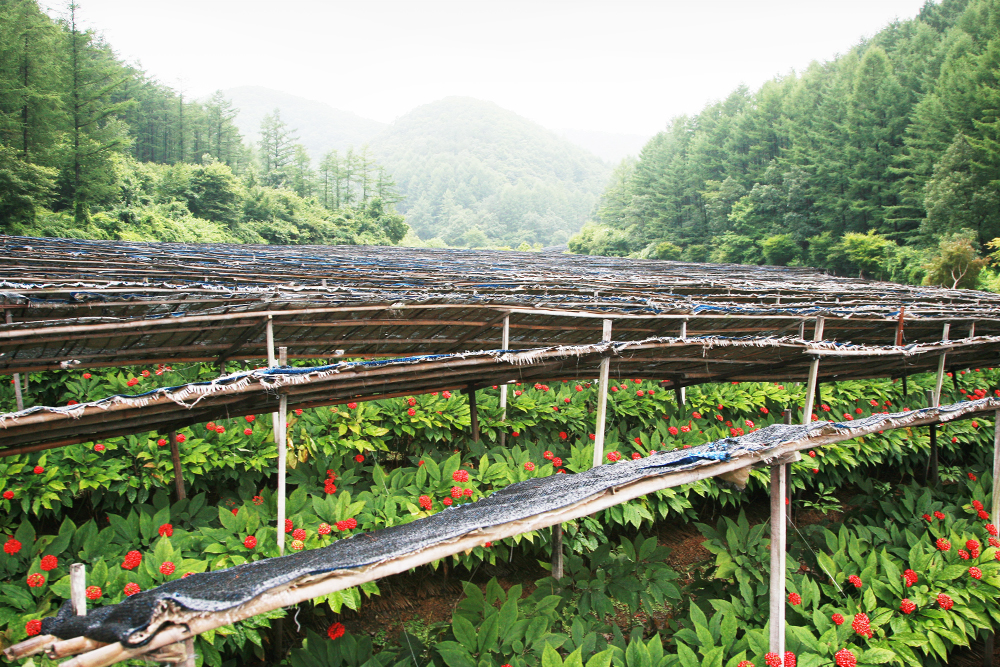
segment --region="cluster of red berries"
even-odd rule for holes
[[[855,587],[860,589],[863,585],[862,581],[858,575],[850,575],[847,579],[847,581],[855,586]]]
[[[459,469],[453,472],[452,475],[453,480],[460,483],[465,483],[469,481],[469,475],[468,471]]]
[[[328,523],[324,522],[319,525],[317,529],[317,533],[321,535],[327,535],[331,533],[332,527]]]
[[[831,618],[834,624],[838,626],[842,625],[845,621],[845,619],[842,615],[838,613],[834,613]]]
[[[336,522],[336,526],[337,530],[342,531],[346,531],[351,530],[357,527],[357,523],[356,519],[352,518],[348,518],[348,519],[341,521]]]
[[[303,529],[299,528],[292,531],[292,536],[294,540],[304,541],[307,537],[307,531]]]
[[[916,610],[916,605],[908,599],[904,598],[901,602],[900,606],[900,610],[905,614],[909,615]]]
[[[834,656],[837,667],[856,667],[857,663],[857,660],[853,653],[847,649],[840,649]]]
[[[904,581],[906,586],[910,587],[918,582],[918,576],[916,572],[911,569],[906,569],[903,574]]]
[[[971,554],[972,558],[978,558],[980,554],[981,545],[977,540],[971,539],[966,542],[966,549],[968,549]]]
[[[622,460],[622,455],[617,451],[612,451],[606,455],[607,460],[613,463]]]
[[[27,585],[32,588],[44,586],[45,582],[45,576],[39,573],[32,573],[27,576]]]
[[[524,464],[524,470],[531,472],[535,470],[535,465],[533,462],[529,461]]]
[[[324,492],[329,495],[336,493],[337,489],[335,482],[337,476],[334,471],[327,469],[327,476],[324,482]]]
[[[969,568],[969,575],[974,579],[978,580],[982,578],[982,571],[977,567],[974,566]]]
[[[946,594],[941,593],[937,597],[937,601],[942,610],[948,610],[952,608],[954,604],[952,598]]]
[[[864,613],[859,611],[855,616],[852,622],[852,629],[860,635],[870,638],[872,637],[872,632],[870,628],[870,618]]]
[[[246,549],[254,549],[257,545],[257,539],[253,535],[246,537],[243,543]]]
[[[339,638],[345,634],[345,628],[343,624],[338,622],[335,622],[329,626],[327,634],[331,640],[335,640]]]
[[[765,662],[768,667],[781,667],[782,663],[781,657],[777,653],[771,652],[765,653]]]
[[[951,545],[950,541],[944,538],[938,538],[935,543],[936,548],[941,551],[945,552],[951,550]]]
[[[359,454],[355,455],[354,460],[359,463],[363,463],[365,459],[363,454]]]
[[[802,597],[797,593],[793,593],[788,594],[788,600],[791,605],[798,605],[802,603]]]
[[[85,594],[87,598],[92,601],[99,599],[102,595],[102,589],[97,586],[90,586],[86,588]]]
[[[125,569],[130,570],[134,569],[140,565],[142,560],[142,554],[136,550],[132,550],[127,553],[123,561],[122,568]]]
[[[426,495],[421,495],[418,500],[418,502],[421,508],[428,511],[432,508],[432,501],[430,497]]]
[[[13,491],[8,489],[3,492],[2,497],[6,500],[11,500],[15,497],[13,496],[15,495]]]
[[[22,547],[22,543],[11,536],[5,543],[3,548],[5,553],[9,555],[13,555],[19,552]]]
[[[166,523],[161,525],[158,529],[158,533],[160,536],[171,537],[173,533],[173,527],[171,523]]]
[[[58,567],[58,560],[56,556],[52,555],[46,555],[41,559],[40,564],[40,569],[47,572],[52,570]]]
[[[127,597],[139,593],[141,589],[138,584],[134,583],[128,583],[123,587],[123,592]]]
[[[174,573],[176,569],[175,564],[170,561],[166,561],[160,565],[159,572],[164,575],[168,576]]]
[[[25,631],[28,636],[34,636],[40,634],[41,630],[42,621],[38,619],[34,619],[27,622],[25,626]]]

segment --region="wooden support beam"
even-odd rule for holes
[[[939,481],[939,470],[938,472],[939,454],[937,440],[937,423],[932,423],[927,427],[929,428],[930,450],[927,469],[925,476],[925,483],[937,486]],[[933,395],[929,389],[926,393],[930,407],[939,407],[934,401]]]
[[[552,577],[558,581],[562,579],[564,575],[563,548],[562,543],[563,531],[562,524],[556,524],[551,527],[552,543],[552,558],[551,562],[552,568]]]
[[[940,405],[941,394],[947,353],[943,353],[939,358],[937,373],[933,398],[932,406],[936,407]],[[949,339],[950,323],[945,323],[943,329],[942,342],[947,342]]]
[[[607,406],[609,387],[610,358],[606,356],[601,360],[600,365],[598,399],[595,430],[595,436],[593,456],[593,467],[601,465],[603,460]],[[602,342],[610,342],[612,338],[612,320],[606,318],[603,322],[603,329]]]
[[[508,387],[506,383],[499,383],[500,397],[501,420],[505,423],[507,416]],[[505,350],[509,349],[510,321],[508,314],[503,319],[502,337],[501,348]],[[505,427],[500,429],[500,446],[505,448],[506,434]]]
[[[810,363],[808,379],[806,388],[805,403],[803,408],[802,423],[807,426],[811,421],[811,418],[817,386],[819,369],[819,357],[815,357]],[[823,341],[824,317],[817,317],[814,332],[814,336],[813,341]]]
[[[895,339],[895,345],[898,347],[902,346],[903,342],[904,323],[905,311],[905,306],[901,306],[899,313]]]
[[[13,373],[13,382],[15,393],[16,406],[18,411],[22,411],[24,408],[24,404],[21,383],[21,378],[19,373]],[[12,323],[12,315],[10,310],[6,310],[5,315],[6,323]]]
[[[179,449],[176,430],[170,430],[168,437],[172,459],[175,478],[175,484],[177,500],[182,500],[186,498],[185,486],[180,458]]]
[[[677,397],[678,406],[684,406],[686,402],[686,388],[682,385],[678,384],[675,389]],[[687,320],[682,320],[680,326],[680,337],[683,341],[687,339]]]
[[[286,482],[287,446],[286,440],[287,436],[287,402],[288,398],[286,393],[281,393],[279,400],[279,407],[277,423],[274,430],[278,453],[277,469],[277,541],[279,554],[283,554],[285,539]],[[287,365],[287,347],[279,347],[279,363],[282,367]]]
[[[470,384],[467,388],[470,413],[470,420],[471,436],[474,443],[480,441],[480,431],[477,404],[476,386]]]
[[[786,490],[786,476],[785,469],[788,464],[771,466],[770,481],[770,520],[771,530],[769,586],[769,647],[772,652],[784,657],[785,649],[785,632],[786,546],[787,538],[786,525],[787,521]]]
[[[70,582],[71,602],[75,615],[82,616],[86,616],[87,612],[86,583],[86,571],[85,564],[81,563],[74,563],[70,565]]]

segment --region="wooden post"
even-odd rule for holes
[[[85,564],[81,563],[72,563],[70,569],[71,603],[75,614],[79,616],[85,616],[87,612],[86,581]]]
[[[907,381],[908,377],[905,373],[902,377],[902,388],[903,398],[907,397],[908,393],[908,386]]]
[[[994,431],[994,454],[993,461],[991,518],[994,526],[1000,526],[1000,411],[996,411],[994,415],[995,426]],[[984,666],[989,667],[993,666],[993,658],[995,650],[995,632],[990,631],[985,638]]]
[[[900,347],[903,343],[904,318],[905,316],[905,306],[901,306],[898,318],[895,340],[895,346]]]
[[[194,641],[192,637],[183,642],[183,645],[185,653],[185,659],[177,665],[180,667],[196,667],[196,655],[194,649]]]
[[[507,409],[508,387],[506,383],[499,384],[500,390],[500,398],[501,420],[505,422],[507,415]],[[509,314],[503,318],[502,342],[501,346],[503,350],[507,350],[509,346],[509,335],[510,329]],[[500,446],[505,447],[506,433],[505,428],[501,428],[500,433]]]
[[[277,542],[279,550],[279,554],[283,554],[285,539],[286,481],[286,467],[287,453],[286,442],[287,430],[286,426],[287,420],[287,395],[283,393],[279,398],[279,408],[277,424],[275,431],[276,443],[278,451],[278,470],[277,507]],[[279,363],[282,367],[287,365],[287,347],[279,347]]]
[[[564,576],[562,538],[563,534],[562,524],[556,524],[552,526],[552,577],[558,581]]]
[[[470,413],[470,426],[472,434],[472,440],[477,443],[480,439],[480,432],[477,405],[476,389],[475,385],[470,385],[467,387]]]
[[[596,418],[593,458],[593,468],[602,464],[605,435],[606,416],[610,365],[610,358],[606,356],[602,360],[600,365],[599,388],[599,393]],[[612,334],[612,320],[606,318],[603,322],[603,329],[602,342],[610,342]]]
[[[818,379],[819,358],[817,355],[810,364],[802,421],[803,425],[809,425],[811,421],[811,416],[814,405],[814,401]],[[824,321],[824,317],[817,317],[815,327],[813,340],[817,342],[823,340]]]
[[[793,520],[791,502],[792,496],[791,465],[784,465],[785,473],[786,495],[786,505],[787,519],[790,524]],[[792,410],[786,407],[782,413],[784,425],[792,425]],[[786,544],[786,552],[788,548]]]
[[[24,410],[24,403],[21,384],[21,377],[19,373],[13,373],[13,382],[15,390],[16,407],[18,411]],[[12,323],[12,316],[10,310],[5,310],[5,319],[8,324]]]
[[[943,353],[939,358],[938,368],[932,402],[932,407],[936,407],[940,405],[940,401],[947,354]],[[946,342],[949,338],[950,324],[946,323],[943,330],[942,341]]]
[[[929,424],[930,451],[927,470],[925,477],[925,482],[936,486],[939,480],[938,471],[938,455],[937,432],[937,424]],[[936,407],[933,395],[929,389],[926,393],[930,407]]]
[[[785,468],[788,464],[771,466],[770,481],[770,517],[771,527],[769,589],[769,627],[770,631],[769,646],[772,652],[784,657],[785,649],[785,603],[786,573],[785,568],[787,535],[786,530],[787,514],[785,501],[786,493]]]
[[[175,484],[177,500],[181,500],[186,498],[185,484],[183,477],[176,431],[171,430],[168,436],[175,476]]]
[[[686,389],[683,385],[679,385],[676,389],[676,393],[678,405],[682,406],[686,404]],[[682,319],[680,327],[680,338],[685,341],[687,337],[687,321]]]

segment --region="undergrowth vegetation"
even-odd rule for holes
[[[375,583],[329,595],[299,608],[297,649],[275,656],[277,611],[198,637],[199,660],[214,667],[253,661],[286,662],[294,667],[420,665],[447,667],[595,667],[726,666],[772,664],[777,656],[767,656],[769,527],[741,511],[766,496],[767,470],[754,470],[744,493],[708,479],[653,494],[565,524],[566,576],[539,580],[527,596],[521,587],[468,584],[450,622],[433,624],[379,642],[347,632],[336,615],[380,591]],[[799,666],[862,664],[938,665],[1000,621],[998,541],[988,516],[993,423],[978,418],[946,424],[939,429],[942,485],[924,485],[929,447],[927,428],[903,428],[816,449],[792,465],[793,509],[839,510],[820,524],[799,527],[791,534],[788,567],[788,648]],[[165,436],[151,432],[0,460],[0,642],[6,646],[38,632],[37,620],[52,614],[69,595],[68,565],[84,561],[91,606],[105,605],[185,575],[276,556],[275,449],[269,415],[250,415],[183,429],[178,437],[188,499],[172,502],[174,473]],[[478,499],[518,481],[590,468],[597,385],[573,381],[511,386],[507,420],[501,420],[498,387],[478,393],[483,440],[470,440],[468,398],[457,391],[289,411],[287,543],[293,550],[318,548],[352,535],[401,524]],[[737,435],[781,421],[782,409],[802,405],[804,387],[766,383],[718,384],[689,388],[685,406],[654,381],[617,379],[611,388],[605,458],[609,463]],[[212,377],[213,369],[201,365],[31,375],[27,404],[64,404]],[[923,406],[928,377],[913,376],[905,397],[899,380],[823,384],[816,418],[845,421]],[[468,579],[479,565],[526,556],[547,562],[551,546],[547,530],[473,548],[446,560],[454,575]],[[666,550],[648,535],[659,522],[705,522],[697,525],[713,558],[679,574],[666,565]],[[947,379],[943,403],[996,392],[1000,375],[991,369],[968,369]],[[0,386],[0,409],[13,409],[13,387]],[[841,514],[843,494],[860,494]]]

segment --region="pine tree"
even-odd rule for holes
[[[290,180],[291,176],[288,172],[289,165],[293,162],[297,137],[281,119],[279,109],[275,109],[272,114],[267,114],[262,121],[260,130],[259,153],[262,169],[262,179],[265,184],[274,187],[285,187]]]

